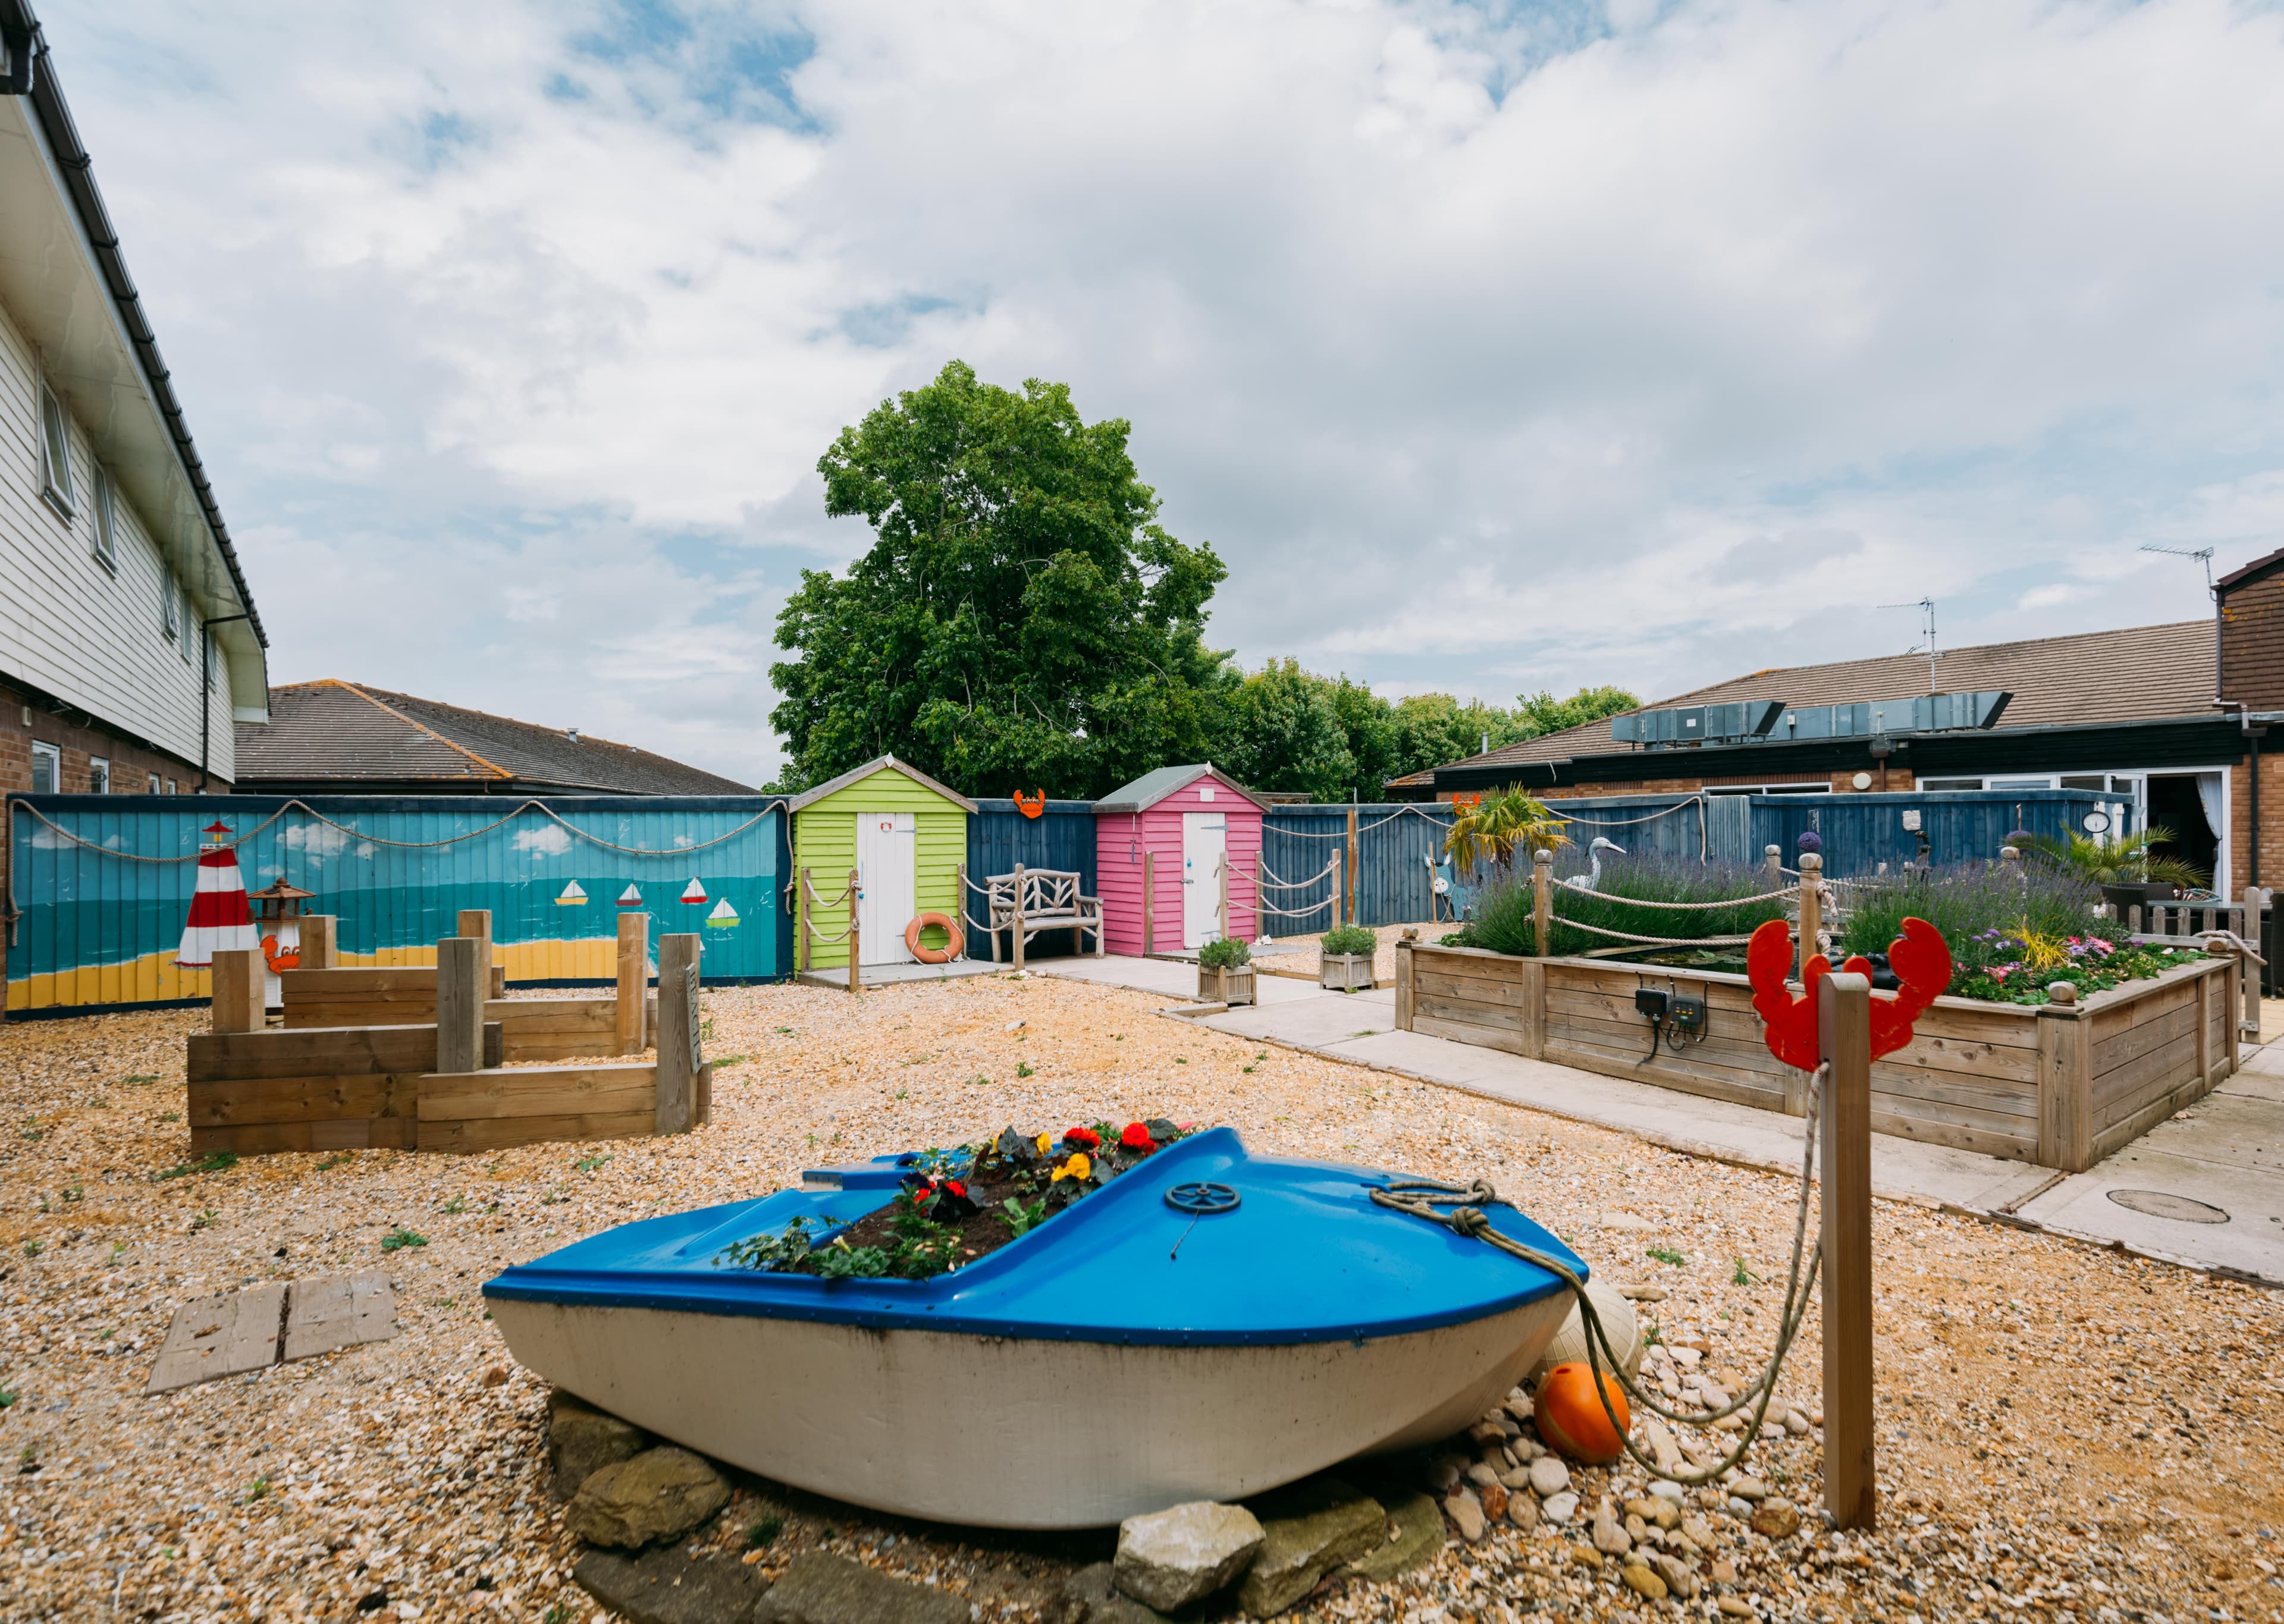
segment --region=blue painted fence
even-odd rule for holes
[[[210,995],[207,973],[173,964],[193,887],[204,824],[227,824],[247,889],[259,890],[279,878],[315,894],[304,910],[335,915],[343,964],[426,964],[463,909],[490,909],[497,955],[511,983],[604,983],[614,979],[616,917],[630,886],[652,919],[652,934],[694,931],[704,936],[703,976],[711,982],[778,979],[790,962],[791,923],[780,894],[788,864],[786,816],[777,798],[560,798],[521,804],[474,797],[70,796],[9,797],[11,938],[6,950],[7,1007],[12,1012],[201,1000]],[[683,902],[694,880],[705,902]]]
[[[1037,818],[1024,816],[1011,798],[984,798],[976,800],[977,813],[968,819],[967,876],[974,885],[982,885],[989,876],[1011,872],[1018,863],[1028,868],[1078,872],[1082,894],[1096,894],[1096,820],[1091,801],[1050,800]],[[965,927],[971,957],[989,957],[981,894],[968,888],[962,901]],[[1062,932],[1036,938],[1026,954],[1052,953],[1065,939]]]

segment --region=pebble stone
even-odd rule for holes
[[[1566,1464],[1553,1455],[1545,1455],[1534,1460],[1529,1467],[1529,1484],[1533,1492],[1545,1500],[1561,1495],[1570,1488],[1570,1472]]]
[[[1578,1508],[1579,1497],[1576,1493],[1566,1491],[1546,1497],[1542,1503],[1541,1510],[1545,1519],[1558,1525],[1568,1522]]]

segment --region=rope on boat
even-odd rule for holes
[[[1821,1264],[1821,1239],[1808,1252],[1803,1276],[1803,1252],[1821,1106],[1831,1072],[1827,1063],[1812,1074],[1807,1093],[1803,1155],[1787,1288],[1774,1347],[1767,1363],[1725,1408],[1692,1415],[1665,1407],[1624,1371],[1583,1280],[1565,1261],[1493,1229],[1483,1207],[1511,1205],[1483,1178],[1464,1186],[1436,1181],[1407,1181],[1370,1191],[1373,1204],[1437,1223],[1463,1237],[1475,1238],[1554,1276],[1571,1292],[1585,1332],[1587,1360],[1600,1401],[1627,1455],[1654,1475],[1688,1487],[1709,1484],[1740,1464],[1762,1431],[1781,1367],[1797,1338]],[[1726,1457],[1693,1476],[1672,1471],[1643,1453],[1620,1422],[1602,1382],[1604,1360],[1632,1404],[1666,1420],[1690,1426],[1706,1427],[1752,1406],[1753,1412],[1742,1438]]]

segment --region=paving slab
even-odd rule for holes
[[[291,1362],[348,1347],[393,1339],[399,1332],[393,1288],[386,1277],[374,1270],[293,1282],[282,1347],[282,1359]]]
[[[2284,1108],[2272,1072],[2238,1076],[2088,1171],[2061,1181],[2021,1208],[2019,1215],[2056,1231],[2205,1268],[2218,1268],[2284,1284]]]
[[[1098,959],[1052,960],[1036,966],[1035,973],[1155,993],[1186,1003],[1196,1002],[1199,971],[1193,964],[1155,958],[1114,956]],[[1284,978],[1255,975],[1255,988],[1259,1006],[1292,1003],[1335,996],[1312,982],[1301,982]]]
[[[284,1282],[192,1300],[176,1310],[145,1391],[146,1396],[269,1367],[277,1362],[286,1314],[287,1288]]]
[[[1347,994],[1326,993],[1318,987],[1316,997],[1297,1000],[1287,997],[1200,1019],[1197,1025],[1254,1040],[1277,1034],[1282,1042],[1304,1046],[1326,1046],[1394,1030],[1394,991]]]
[[[960,959],[935,964],[912,963],[859,966],[860,988],[866,988],[989,975],[1013,969],[1012,965],[995,964],[986,960]],[[847,990],[847,972],[845,967],[799,972],[799,982],[836,990]]]

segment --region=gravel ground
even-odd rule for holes
[[[1107,1115],[1239,1123],[1255,1145],[1448,1176],[1484,1175],[1575,1245],[1607,1279],[1669,1293],[1644,1309],[1670,1345],[1704,1344],[1706,1370],[1749,1370],[1768,1347],[1777,1276],[1790,1234],[1792,1191],[1782,1178],[1671,1155],[1611,1133],[1180,1025],[1142,995],[1049,980],[989,977],[847,995],[794,987],[709,992],[716,1120],[688,1137],[452,1158],[386,1152],[249,1158],[231,1169],[159,1179],[184,1160],[183,1042],[203,1012],[135,1014],[0,1027],[0,1386],[13,1400],[0,1417],[0,1618],[489,1617],[571,1622],[596,1613],[567,1578],[575,1552],[544,1489],[543,1389],[509,1361],[477,1293],[496,1269],[635,1216],[770,1191],[814,1163]],[[2277,1446],[2284,1414],[2284,1323],[2274,1298],[2249,1288],[1900,1204],[1877,1212],[1881,1473],[1890,1511],[1877,1536],[1761,1538],[1724,1504],[1692,1508],[1711,1528],[1690,1613],[1794,1618],[2279,1618]],[[241,1284],[371,1265],[395,1277],[404,1332],[398,1339],[145,1401],[138,1394],[176,1303]],[[1584,1506],[1568,1528],[1503,1529],[1396,1581],[1321,1591],[1298,1616],[1412,1621],[1674,1615],[1621,1588],[1616,1561],[1575,1549],[1597,1503],[1640,1486],[1581,1471]],[[762,1565],[820,1547],[966,1594],[981,1618],[1040,1618],[1072,1563],[1108,1554],[1104,1536],[1021,1539],[903,1524],[750,1480],[702,1541],[730,1550],[765,1515],[786,1519]],[[1817,1434],[1759,1447],[1754,1472],[1806,1509],[1821,1504]],[[1812,1317],[1781,1389],[1788,1402],[1814,1407],[1820,1356]],[[402,1230],[426,1243],[381,1250]]]

